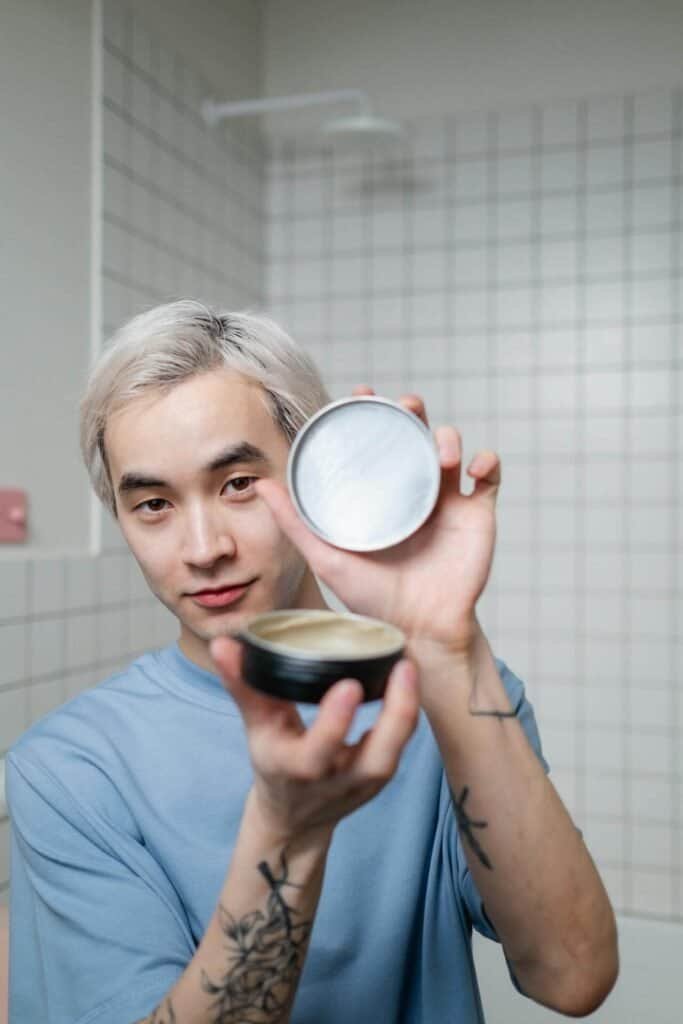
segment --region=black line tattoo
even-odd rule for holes
[[[289,880],[286,851],[282,851],[280,858],[281,877],[276,877],[266,860],[258,864],[258,869],[268,883],[269,889],[265,913],[258,910],[236,920],[225,907],[219,905],[220,926],[227,940],[230,966],[221,979],[215,983],[202,970],[202,987],[204,991],[217,997],[211,1008],[215,1011],[214,1024],[273,1024],[284,1020],[293,1000],[312,926],[312,921],[296,922],[297,909],[288,905],[282,893],[285,887],[302,888]]]
[[[511,718],[516,717],[525,697],[521,696],[517,703],[513,709],[508,711],[492,710],[477,710],[472,708],[471,703],[472,694],[470,694],[470,698],[468,706],[468,711],[471,716],[488,717],[492,717],[500,719]]]
[[[150,1024],[176,1024],[177,1020],[170,997],[165,1000],[167,1014],[165,1017],[163,1014],[165,1006],[161,1005],[155,1010],[150,1019]]]
[[[491,717],[500,719],[511,718],[515,717],[515,711],[478,710],[468,709],[471,716],[478,717]]]
[[[452,792],[453,804],[458,828],[481,863],[489,870],[493,870],[492,863],[471,830],[475,828],[485,829],[489,824],[485,821],[478,821],[470,818],[464,807],[466,801],[469,794],[469,786],[464,786],[459,798]]]

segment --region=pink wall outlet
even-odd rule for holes
[[[20,543],[26,541],[27,537],[28,511],[28,504],[26,492],[16,489],[0,488],[0,543]]]

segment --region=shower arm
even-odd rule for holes
[[[222,103],[218,103],[211,99],[204,100],[201,105],[201,112],[206,124],[213,125],[225,118],[239,117],[304,108],[320,105],[344,102],[358,103],[359,113],[370,113],[369,97],[362,90],[348,89],[335,90],[313,93],[295,94],[286,96],[251,99]]]

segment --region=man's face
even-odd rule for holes
[[[254,479],[265,476],[285,481],[289,443],[268,412],[262,387],[236,373],[222,369],[188,379],[164,394],[158,392],[136,400],[110,418],[105,433],[105,446],[116,499],[119,525],[152,591],[181,622],[180,645],[186,655],[205,667],[212,667],[208,646],[210,639],[240,628],[255,614],[278,607],[295,607],[307,572],[306,563],[276,524],[268,506],[254,491]]]

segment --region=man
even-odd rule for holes
[[[443,482],[435,513],[411,539],[378,554],[353,554],[326,545],[298,520],[283,484],[289,445],[301,423],[328,400],[313,365],[272,322],[247,315],[218,316],[196,302],[165,305],[135,319],[122,330],[94,369],[82,407],[82,448],[95,490],[112,511],[152,590],[180,621],[178,645],[150,654],[45,718],[20,739],[7,758],[12,829],[11,984],[12,1024],[131,1024],[138,1020],[184,1024],[335,1024],[370,1021],[471,1024],[483,1020],[470,949],[471,926],[502,942],[515,984],[530,997],[573,1016],[590,1012],[605,998],[617,975],[614,915],[589,854],[544,771],[534,719],[520,682],[492,655],[474,613],[492,561],[500,468],[494,453],[480,452],[466,469],[475,486],[467,497],[460,488],[461,439],[451,427],[437,431]],[[393,622],[406,632],[409,656],[394,668],[383,703],[362,705],[359,683],[343,679],[330,690],[317,710],[258,695],[240,679],[240,644],[230,636],[258,612],[277,607],[325,607],[318,578],[352,610]],[[402,403],[426,420],[421,400],[407,396]]]

